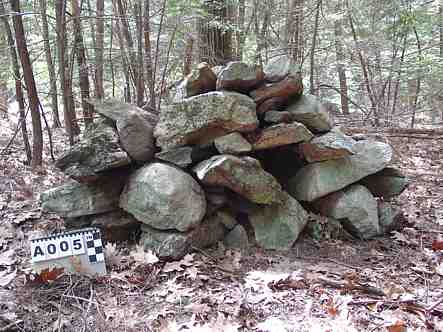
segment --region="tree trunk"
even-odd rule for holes
[[[343,27],[342,29],[343,20],[342,18],[335,20],[334,26],[335,38],[336,56],[337,70],[339,78],[341,103],[342,113],[346,115],[349,114],[348,90],[347,85],[347,80],[344,61],[345,59],[344,55],[342,37],[343,39]],[[336,14],[339,16],[342,9],[341,5],[340,0],[336,7]]]
[[[136,36],[137,46],[136,81],[136,102],[139,107],[143,106],[144,100],[145,88],[143,71],[144,73],[143,56],[143,29],[142,6],[142,0],[135,0],[133,10],[133,15],[136,21]]]
[[[93,123],[93,106],[87,102],[90,97],[90,89],[89,80],[88,69],[86,61],[86,55],[83,38],[83,35],[80,17],[81,17],[81,11],[80,6],[78,0],[72,0],[71,2],[74,19],[75,42],[76,54],[79,76],[79,81],[81,93],[81,101],[83,112],[83,116],[85,124],[89,125]]]
[[[96,24],[96,38],[95,61],[95,97],[99,99],[104,99],[103,75],[104,65],[103,61],[104,43],[104,0],[96,0],[96,9],[97,13]]]
[[[55,71],[55,67],[53,62],[51,49],[49,39],[49,32],[47,16],[47,5],[46,0],[40,0],[40,6],[42,25],[43,36],[45,53],[48,70],[50,85],[50,89],[51,103],[53,118],[53,124],[55,128],[60,128],[61,125],[58,108],[57,83],[56,85],[57,80]]]
[[[203,5],[209,14],[209,17],[203,19],[199,19],[198,25],[199,45],[199,62],[206,62],[213,65],[225,64],[233,59],[232,52],[232,32],[229,28],[227,31],[220,26],[227,26],[231,19],[230,14],[232,14],[226,1],[227,0],[205,0]],[[213,19],[218,21],[220,24],[216,26],[210,23]]]
[[[289,0],[288,7],[288,13],[286,17],[286,21],[285,25],[286,27],[285,32],[284,43],[287,48],[288,46],[287,53],[293,57],[295,63],[301,62],[301,55],[302,49],[301,45],[302,37],[301,28],[302,30],[303,11],[303,7],[304,3],[303,0]]]
[[[144,42],[145,53],[146,73],[146,81],[148,85],[149,95],[149,106],[153,109],[155,109],[156,102],[155,97],[155,85],[153,69],[152,50],[150,38],[151,34],[150,23],[150,0],[145,0],[144,5],[144,20],[143,24]]]
[[[33,73],[32,66],[29,56],[21,15],[13,15],[13,22],[15,33],[15,38],[23,70],[24,78],[27,90],[32,122],[33,136],[32,158],[31,165],[34,168],[38,167],[42,165],[43,139],[41,120],[40,109],[41,105],[38,96]],[[17,13],[21,13],[19,0],[10,0],[11,9]]]
[[[315,94],[316,89],[315,88],[314,82],[315,60],[315,53],[318,30],[319,18],[320,13],[320,9],[322,5],[322,0],[317,0],[316,13],[314,25],[314,29],[311,47],[310,58],[310,94]]]
[[[237,30],[238,30],[236,34],[237,44],[236,57],[237,61],[242,61],[243,59],[243,52],[246,34],[245,33],[245,17],[246,9],[245,0],[239,0],[238,3],[238,15]]]
[[[69,136],[70,145],[74,145],[74,136],[78,135],[80,132],[76,119],[75,108],[73,108],[73,100],[72,87],[69,81],[70,73],[69,64],[67,60],[67,56],[66,47],[67,43],[66,28],[66,18],[65,14],[66,10],[66,2],[62,0],[55,0],[56,22],[58,56],[59,66],[59,78],[63,96],[64,120],[66,130]]]
[[[189,35],[186,35],[186,43],[184,52],[183,71],[183,75],[186,76],[190,74],[192,69],[193,55],[193,49],[194,39],[191,34],[187,34]]]
[[[13,34],[7,17],[5,14],[5,9],[3,4],[0,0],[0,17],[3,22],[7,37],[7,42],[9,47],[12,66],[14,76],[15,80],[15,90],[16,96],[19,106],[19,119],[21,126],[21,131],[24,145],[24,149],[27,157],[27,162],[30,166],[32,159],[32,154],[27,131],[25,107],[24,101],[23,90],[21,79],[20,67],[17,54]]]

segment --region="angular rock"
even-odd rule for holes
[[[257,87],[264,82],[264,74],[262,70],[259,66],[251,65],[251,66],[242,62],[235,61],[227,63],[227,66],[222,69],[218,76],[217,83],[217,90],[227,90],[236,91],[242,93],[247,93]]]
[[[289,181],[288,192],[297,199],[303,201],[311,201],[344,188],[349,185],[356,182],[365,177],[381,170],[387,166],[391,160],[392,156],[392,148],[388,145],[382,142],[364,141],[354,143],[354,153],[356,154],[339,159],[320,162],[310,164],[304,167]]]
[[[152,159],[155,151],[153,132],[153,126],[149,120],[147,119],[148,113],[134,105],[125,103],[115,100],[109,99],[102,102],[93,102],[95,111],[108,118],[114,120],[119,136],[121,145],[131,158],[138,162],[146,162]]]
[[[294,122],[290,113],[286,111],[269,111],[265,113],[264,120],[266,122],[275,124],[282,123],[290,123]]]
[[[292,114],[295,121],[301,122],[314,132],[325,132],[329,131],[332,127],[332,122],[326,110],[323,105],[320,101],[316,96],[307,94],[302,96],[294,103],[288,106],[286,110]]]
[[[342,158],[354,154],[353,146],[357,142],[349,136],[345,135],[337,130],[315,137],[307,143],[301,143],[301,150],[306,160],[311,163],[315,162]]]
[[[269,249],[286,250],[290,249],[307,223],[308,215],[301,205],[293,198],[286,194],[282,204],[265,206],[257,209],[248,217],[254,229],[257,242],[262,248]]]
[[[288,99],[284,97],[273,97],[266,100],[259,105],[257,107],[257,114],[260,116],[270,111],[284,111],[286,108],[288,104]]]
[[[239,223],[228,209],[223,209],[218,211],[211,217],[215,220],[224,226],[226,229],[231,230]]]
[[[81,182],[88,182],[98,179],[98,173],[117,168],[129,165],[131,161],[127,153],[120,147],[118,135],[114,128],[102,121],[92,125],[87,131],[82,139],[56,161],[55,165],[69,176]]]
[[[283,80],[287,76],[293,71],[293,67],[291,58],[287,55],[283,55],[281,56],[275,57],[269,61],[267,65],[264,68],[265,81],[269,82],[277,82]]]
[[[313,136],[313,135],[303,124],[299,123],[293,123],[289,124],[279,124],[268,127],[263,130],[255,135],[247,135],[252,145],[253,150],[259,150],[268,149],[280,146],[309,141]]]
[[[77,229],[91,226],[100,228],[102,233],[103,238],[107,241],[126,241],[135,238],[135,234],[142,224],[131,215],[120,209],[114,211],[93,215],[84,216],[76,218],[68,218],[66,221],[66,227],[73,229]]]
[[[340,220],[345,228],[354,236],[364,239],[368,239],[380,234],[380,229],[377,206],[377,202],[368,189],[355,183],[344,190],[333,193],[316,201],[314,205],[321,214],[330,217]]]
[[[215,91],[216,87],[217,77],[208,64],[203,62],[198,65],[180,84],[177,88],[176,95],[173,102],[178,102],[185,98],[186,98],[200,94],[206,93],[211,91]]]
[[[192,154],[193,148],[189,146],[182,146],[184,147],[173,148],[173,149],[160,152],[155,155],[156,158],[176,165],[182,168],[186,168],[193,163],[192,158]]]
[[[387,200],[388,200],[401,194],[409,184],[409,179],[400,171],[392,167],[388,167],[380,171],[361,180],[360,183],[368,188],[375,197],[382,197]]]
[[[282,200],[282,190],[280,185],[272,175],[264,171],[261,167],[260,162],[255,159],[248,157],[238,157],[230,155],[219,155],[211,158],[196,165],[193,169],[200,181],[207,185],[214,185],[223,186],[228,188],[253,202],[261,204],[267,204],[280,203]]]
[[[251,92],[250,94],[253,99],[258,105],[264,102],[265,100],[278,97],[283,99],[285,103],[288,103],[291,98],[295,98],[299,96],[303,93],[303,87],[302,78],[300,74],[296,75],[291,75],[276,83],[266,85],[259,88]]]
[[[216,138],[214,141],[215,146],[221,154],[239,154],[249,152],[252,150],[252,145],[239,133],[235,132],[221,137]]]
[[[249,246],[249,240],[248,235],[245,229],[242,225],[237,225],[225,236],[224,241],[225,246],[229,248],[243,249],[243,250],[248,248]]]
[[[72,180],[58,187],[49,190],[41,194],[40,198],[43,210],[57,213],[63,217],[77,217],[87,215],[97,214],[118,209],[118,205],[120,194],[127,179],[126,175],[102,178],[95,182],[90,184],[80,183]]]
[[[384,234],[392,230],[397,226],[396,224],[397,218],[400,214],[401,212],[397,209],[394,208],[390,203],[386,202],[380,200],[380,201],[376,202],[378,203],[378,210],[380,230],[380,235]]]
[[[204,217],[206,210],[206,202],[203,190],[193,178],[188,174],[175,167],[165,164],[154,162],[139,169],[131,175],[120,198],[120,207],[130,213],[138,220],[152,227],[163,230],[174,229],[183,232],[189,230],[198,226]]]
[[[258,122],[255,109],[255,104],[251,98],[234,92],[222,92],[218,91],[200,95],[185,99],[180,103],[174,104],[163,109],[160,115],[160,119],[155,129],[154,134],[157,139],[157,145],[166,150],[183,145],[204,144],[210,142],[215,138],[235,131],[242,132],[252,131],[258,126]]]
[[[223,226],[216,220],[210,217],[208,217],[196,228],[185,233],[170,230],[168,231],[156,229],[144,224],[141,227],[142,232],[140,240],[140,244],[143,246],[145,251],[150,250],[157,254],[160,259],[167,259],[178,260],[191,251],[193,247],[202,248],[212,246],[222,239],[223,239],[225,231]]]

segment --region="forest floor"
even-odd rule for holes
[[[63,229],[63,220],[55,215],[42,212],[37,201],[41,192],[64,181],[65,177],[48,162],[42,169],[32,172],[26,165],[20,142],[16,141],[0,160],[0,331],[261,331],[443,331],[443,139],[388,137],[396,135],[379,134],[379,138],[389,140],[395,151],[395,165],[411,178],[411,184],[396,201],[403,213],[403,229],[369,241],[314,240],[303,235],[289,253],[266,251],[253,247],[247,252],[237,252],[221,247],[188,255],[180,262],[158,262],[154,256],[144,253],[133,244],[108,245],[106,251],[109,274],[104,277],[63,276],[43,283],[31,280],[29,245],[28,239],[31,235],[48,233]],[[54,149],[57,156],[67,144],[61,133],[54,132]],[[0,130],[0,154],[11,136]],[[46,150],[46,161],[50,159]]]

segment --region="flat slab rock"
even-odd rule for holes
[[[144,163],[152,159],[155,151],[153,132],[153,127],[148,118],[147,112],[137,106],[111,99],[108,99],[101,102],[97,101],[90,102],[94,105],[95,111],[108,118],[114,121],[119,136],[120,142],[123,148],[129,155],[133,159],[138,162]]]
[[[236,61],[231,61],[219,72],[216,85],[217,90],[225,90],[236,91],[242,93],[247,93],[257,87],[264,82],[264,74],[262,70],[259,66],[253,65],[249,65],[245,63]]]
[[[145,251],[153,251],[160,259],[173,260],[179,260],[191,251],[193,247],[204,248],[214,245],[219,241],[223,239],[225,232],[223,225],[211,217],[207,217],[199,226],[192,230],[187,232],[168,231],[156,229],[144,224],[140,227],[142,231],[139,243],[142,245]]]
[[[249,215],[249,219],[254,229],[256,241],[262,248],[269,249],[286,250],[290,249],[307,223],[308,215],[302,206],[293,198],[286,194],[282,203],[257,208],[253,213]]]
[[[301,96],[296,102],[288,106],[286,110],[291,113],[294,120],[302,123],[308,127],[312,131],[317,133],[322,132],[326,132],[332,129],[332,122],[330,117],[326,109],[318,98],[313,95],[307,94]]]
[[[154,134],[157,139],[157,145],[166,150],[176,147],[187,145],[204,144],[212,141],[214,138],[222,136],[235,131],[242,132],[247,132],[255,130],[258,125],[258,120],[256,115],[255,104],[252,99],[245,95],[233,92],[218,91],[199,95],[186,99],[179,103],[174,104],[164,108],[161,113],[159,122],[155,129]]]
[[[82,139],[72,147],[56,161],[55,165],[67,175],[78,181],[85,182],[89,182],[94,181],[98,178],[99,174],[105,171],[129,165],[131,161],[127,153],[121,147],[119,141],[119,137],[115,129],[104,121],[100,121],[93,124],[85,133]]]
[[[190,175],[175,167],[158,162],[154,162],[139,169],[131,175],[120,197],[120,207],[134,216],[137,220],[154,228],[162,230],[176,230],[184,232],[196,227],[201,223],[206,211],[206,202],[203,190],[199,185]]]
[[[354,154],[353,146],[357,142],[350,137],[337,130],[335,130],[328,133],[315,137],[307,143],[301,143],[301,150],[305,158],[309,162],[315,162],[342,158]]]
[[[260,133],[247,135],[252,145],[253,150],[259,150],[268,149],[280,146],[309,141],[313,136],[313,135],[303,124],[299,123],[293,123],[289,124],[279,124],[268,127],[264,129]]]
[[[252,150],[252,145],[239,133],[235,132],[221,137],[216,138],[214,141],[215,146],[221,154],[239,154],[249,152]]]
[[[49,190],[41,194],[40,200],[44,211],[54,212],[63,217],[76,217],[97,214],[118,209],[118,205],[120,194],[123,188],[124,184],[128,177],[122,174],[121,176],[115,175],[111,177],[103,178],[93,183],[86,184],[72,180],[58,187]]]
[[[250,95],[254,100],[257,104],[261,104],[266,100],[272,98],[278,97],[286,99],[286,104],[292,98],[299,96],[303,93],[303,87],[302,78],[300,74],[295,75],[290,75],[286,77],[281,81],[263,86],[255,90],[251,91]]]
[[[283,193],[281,186],[273,176],[262,169],[259,161],[250,157],[238,157],[230,155],[219,155],[211,158],[196,165],[193,169],[197,177],[203,184],[210,185],[217,185],[226,187],[255,203],[262,204],[272,204],[281,202]]]
[[[363,239],[368,239],[381,234],[381,229],[379,223],[377,202],[368,189],[361,185],[354,184],[341,191],[333,193],[316,201],[313,205],[318,208],[320,214],[340,220],[346,230],[356,237]]]
[[[212,70],[208,63],[202,63],[198,64],[197,68],[192,71],[179,85],[177,88],[176,94],[174,98],[174,102],[178,102],[183,99],[200,94],[203,94],[211,91],[215,91],[216,89],[217,76]]]
[[[378,172],[387,166],[391,160],[392,156],[392,148],[387,144],[381,142],[369,141],[356,142],[354,147],[355,154],[338,159],[312,163],[302,168],[294,177],[289,180],[288,191],[295,198],[302,201],[312,201],[328,194],[344,188],[351,184],[356,182],[369,175]]]
[[[382,197],[387,200],[388,200],[401,194],[409,184],[409,179],[400,171],[392,167],[388,167],[380,171],[361,180],[360,183],[368,188],[375,197]]]

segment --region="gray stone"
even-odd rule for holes
[[[250,139],[252,146],[253,150],[260,150],[274,148],[280,146],[309,141],[313,136],[313,135],[303,124],[299,123],[291,123],[289,124],[279,124],[268,127],[264,129],[260,132],[258,134],[254,134],[254,137]]]
[[[146,118],[148,113],[134,105],[125,103],[115,100],[109,99],[102,102],[94,102],[95,111],[106,117],[112,119],[115,123],[123,149],[128,153],[131,158],[138,162],[146,162],[152,159],[155,151],[153,132],[153,127],[149,120]]]
[[[316,201],[314,205],[321,214],[330,217],[340,220],[345,228],[353,235],[363,239],[368,239],[380,234],[380,229],[377,206],[377,202],[368,189],[355,183],[344,190],[333,193]]]
[[[301,96],[295,103],[288,106],[286,110],[292,114],[294,120],[302,123],[314,132],[325,132],[329,131],[332,127],[332,122],[326,110],[320,101],[316,96],[307,94]]]
[[[231,230],[238,224],[237,220],[235,218],[229,210],[225,209],[221,210],[220,210],[215,213],[214,212],[213,218],[218,222],[223,225],[226,229]]]
[[[283,55],[272,58],[264,68],[265,81],[270,82],[276,82],[280,81],[290,74],[291,72],[295,72],[295,67],[292,61],[290,56],[286,55]]]
[[[302,201],[311,201],[344,188],[349,185],[356,182],[369,175],[377,172],[385,168],[392,158],[392,149],[389,145],[380,142],[362,141],[355,143],[354,148],[355,154],[340,159],[324,161],[310,164],[302,168],[294,177],[289,180],[288,191],[295,198]]]
[[[157,139],[157,143],[162,149],[166,150],[183,145],[206,144],[216,138],[235,131],[244,132],[252,131],[256,129],[258,125],[258,120],[256,115],[255,104],[252,99],[247,96],[233,92],[223,92],[217,91],[188,98],[179,103],[174,104],[164,108],[161,113],[159,122],[155,129],[154,134]]]
[[[396,225],[395,226],[396,219],[400,214],[399,210],[394,208],[390,203],[382,201],[378,201],[378,210],[380,229],[380,235],[384,234],[392,230]]]
[[[142,232],[140,240],[140,244],[143,246],[145,251],[150,250],[157,254],[160,259],[166,259],[179,260],[188,253],[191,252],[193,247],[200,248],[205,248],[213,245],[223,239],[225,232],[223,226],[216,220],[211,217],[207,217],[199,226],[192,230],[185,233],[169,230],[168,231],[155,229],[147,225],[143,224],[141,227]]]
[[[249,247],[249,242],[248,235],[246,231],[242,225],[237,225],[225,236],[224,241],[224,243],[227,248],[246,249]]]
[[[290,123],[294,122],[294,121],[290,113],[286,111],[269,111],[265,113],[264,120],[265,122],[278,124],[279,123]]]
[[[286,250],[290,249],[307,223],[308,215],[301,205],[294,199],[287,194],[283,203],[258,208],[248,217],[254,229],[257,242],[260,246],[266,249],[271,249]]]
[[[235,132],[221,137],[216,138],[214,141],[215,146],[220,153],[225,154],[239,154],[249,152],[252,150],[251,144],[239,133]]]
[[[260,67],[255,65],[249,65],[242,62],[235,61],[227,63],[227,66],[222,69],[218,75],[217,82],[216,86],[217,90],[229,90],[236,91],[242,93],[247,93],[257,87],[264,82],[264,74]]]
[[[189,230],[198,226],[205,215],[206,209],[206,202],[203,190],[198,184],[190,175],[175,167],[165,164],[154,162],[139,169],[131,175],[120,198],[120,207],[130,213],[138,220],[152,227],[163,230],[174,229],[183,232]]]
[[[361,180],[360,183],[368,188],[375,197],[382,197],[387,200],[388,200],[401,194],[409,184],[409,179],[402,173],[398,170],[392,167],[388,167],[380,171]]]
[[[41,194],[40,198],[43,210],[57,213],[61,216],[66,217],[75,217],[87,215],[97,214],[118,209],[119,197],[127,177],[127,175],[115,176],[100,179],[93,183],[80,183],[72,180],[58,187],[49,190]]]
[[[88,182],[97,178],[96,174],[109,170],[129,165],[131,161],[127,153],[120,147],[118,134],[115,129],[103,121],[99,121],[91,126],[85,133],[82,139],[56,161],[55,165],[63,171],[69,176],[79,181]]]
[[[248,199],[255,203],[266,204],[280,203],[282,200],[282,190],[281,186],[272,175],[263,170],[258,160],[248,157],[238,157],[230,155],[219,155],[211,158],[196,165],[193,169],[199,179],[203,184],[210,185],[217,185],[226,187]]]
[[[301,150],[305,158],[309,162],[315,162],[342,158],[354,154],[354,150],[353,148],[356,141],[349,136],[345,135],[338,130],[333,130],[333,131],[316,137],[306,143],[301,144]]]
[[[192,164],[192,154],[193,148],[189,146],[180,147],[160,152],[155,155],[156,158],[176,165],[182,168],[185,168]]]

